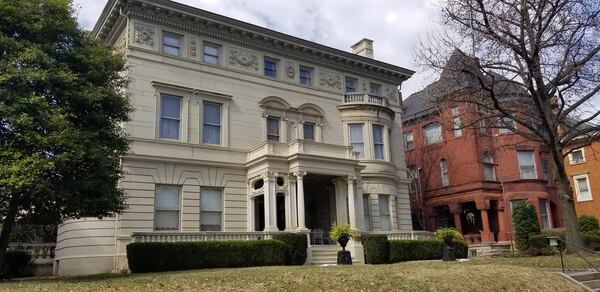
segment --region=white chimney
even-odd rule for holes
[[[358,42],[351,47],[352,49],[353,54],[359,55],[362,56],[373,59],[374,58],[373,45],[373,40],[367,39],[368,38],[364,38]]]

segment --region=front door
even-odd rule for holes
[[[265,227],[264,202],[264,197],[265,196],[261,195],[254,198],[255,218],[255,231],[263,231]]]
[[[276,197],[276,218],[277,226],[278,230],[282,231],[286,229],[285,222],[285,215],[286,217],[285,210],[285,195],[281,193],[278,193]]]

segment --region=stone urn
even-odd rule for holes
[[[338,240],[337,240],[340,245],[342,248],[342,250],[338,252],[337,257],[337,264],[340,265],[352,265],[352,260],[350,251],[345,250],[345,248],[351,237],[347,234],[342,234]]]
[[[456,261],[456,253],[454,248],[453,237],[448,235],[443,238],[444,244],[444,246],[442,252],[442,260],[445,261]]]

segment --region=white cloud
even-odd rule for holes
[[[349,51],[351,46],[364,37],[374,40],[375,59],[418,71],[412,50],[420,36],[433,26],[438,15],[437,0],[384,0],[367,2],[356,0],[337,1],[327,0],[291,0],[287,1],[271,0],[231,0],[227,1],[209,0],[178,0],[178,2],[272,29],[339,49]],[[87,29],[92,29],[107,1],[103,0],[75,0],[75,4],[78,9],[78,20],[81,26]],[[419,72],[403,85],[404,98],[419,90],[431,81],[425,72]]]

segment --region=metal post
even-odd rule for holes
[[[561,262],[561,268],[563,273],[565,272],[563,259],[562,250],[560,249],[560,245],[558,248],[560,256]]]

